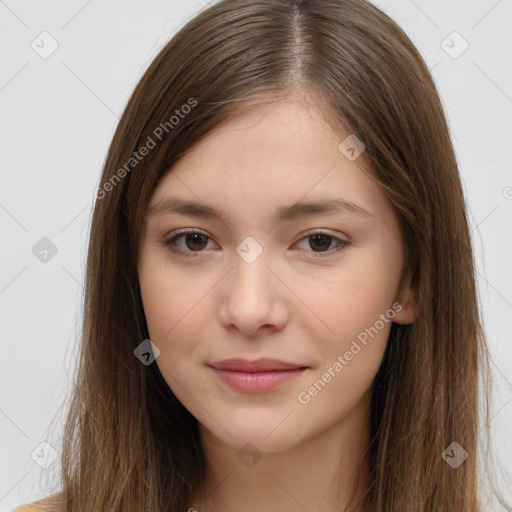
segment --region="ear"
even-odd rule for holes
[[[411,284],[412,272],[410,272],[402,287],[397,294],[395,301],[399,303],[401,307],[395,309],[396,313],[393,319],[394,322],[405,325],[414,323],[419,313],[419,300],[417,287]]]

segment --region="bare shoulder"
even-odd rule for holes
[[[12,512],[48,512],[52,509],[44,504],[45,503],[27,503],[29,504],[24,504],[12,510]]]
[[[58,495],[53,495],[36,501],[21,505],[16,508],[11,511],[13,512],[48,512],[56,509],[55,507],[58,502]]]

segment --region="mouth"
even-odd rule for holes
[[[208,365],[225,384],[239,392],[248,393],[259,393],[273,390],[298,377],[310,367],[308,366],[292,363],[275,359],[263,358],[254,361],[250,361],[239,358],[220,361]]]

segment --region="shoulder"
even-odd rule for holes
[[[52,507],[50,502],[46,499],[21,505],[16,508],[11,511],[13,512],[46,512],[54,509]]]
[[[61,502],[62,496],[60,492],[26,504],[21,505],[11,511],[14,512],[47,512],[51,511],[60,510],[62,505]]]

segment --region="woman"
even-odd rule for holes
[[[487,348],[477,305],[472,249],[459,173],[441,103],[426,65],[406,34],[384,13],[365,0],[221,0],[185,25],[157,56],[136,87],[113,138],[97,193],[88,254],[83,336],[79,365],[62,448],[62,491],[40,502],[41,510],[69,511],[318,510],[429,512],[443,510],[483,512],[478,436],[481,427],[478,416],[478,375],[488,373]]]

